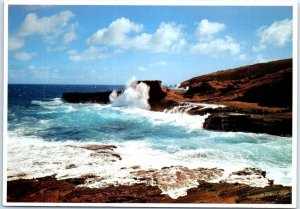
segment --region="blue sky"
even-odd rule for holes
[[[9,12],[8,28],[9,38],[8,83],[59,84],[125,84],[133,75],[138,79],[157,79],[162,80],[164,84],[176,84],[195,76],[217,71],[255,63],[288,58],[292,57],[292,7],[217,7],[199,6],[195,7],[183,6],[41,6],[23,6],[9,5]]]

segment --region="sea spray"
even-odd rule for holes
[[[188,114],[189,111],[193,109],[199,110],[202,109],[207,109],[209,108],[214,109],[222,107],[222,108],[225,107],[224,105],[214,104],[199,103],[183,102],[179,102],[177,106],[176,106],[171,109],[165,109],[164,112],[167,113],[173,113]]]
[[[125,90],[124,91],[120,96],[117,95],[117,91],[114,90],[110,95],[109,98],[112,103],[112,106],[125,107],[132,107],[150,110],[150,106],[148,102],[149,96],[149,91],[150,87],[144,83],[142,82],[138,83],[138,82],[134,76],[128,83]]]
[[[202,168],[211,169],[217,168],[225,170],[221,180],[235,182],[241,175],[229,175],[233,172],[240,171],[246,168],[258,168],[266,172],[267,178],[274,180],[274,184],[292,185],[292,138],[261,134],[234,132],[219,132],[203,130],[203,125],[206,115],[190,115],[174,109],[173,113],[165,112],[153,112],[138,108],[121,108],[105,104],[78,104],[66,103],[57,97],[67,90],[61,85],[57,93],[45,99],[42,92],[39,98],[34,93],[37,86],[29,91],[27,96],[22,99],[19,98],[19,89],[32,86],[15,85],[11,87],[10,96],[15,95],[10,101],[8,114],[7,159],[7,174],[8,180],[37,178],[53,175],[58,179],[80,178],[89,176],[82,186],[94,188],[106,187],[110,185],[131,185],[135,183],[141,183],[145,180],[138,177],[132,172],[147,171],[155,171],[156,177],[165,181],[156,181],[161,188],[167,186],[164,192],[175,198],[179,195],[184,195],[187,189],[197,185],[199,178],[195,175],[194,169]],[[111,150],[86,149],[85,147],[95,147],[105,145],[113,145],[117,147]],[[245,181],[251,185],[263,183],[254,176],[244,176],[253,182]],[[121,88],[105,86],[98,90],[103,92]],[[191,180],[184,178],[189,171],[179,166],[192,170]],[[214,104],[199,104],[204,108],[218,107]],[[194,105],[182,105],[184,111]],[[90,88],[80,86],[81,92]],[[178,179],[176,174],[178,172],[180,183],[174,181]],[[220,179],[215,179],[213,183],[217,183]],[[117,93],[110,98],[117,98]],[[58,89],[55,85],[52,89]]]

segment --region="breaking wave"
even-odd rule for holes
[[[142,82],[138,83],[138,82],[134,76],[128,83],[125,90],[118,97],[116,89],[110,94],[109,98],[112,103],[113,106],[122,107],[132,107],[144,109],[149,110],[150,106],[148,102],[149,96],[149,86]]]

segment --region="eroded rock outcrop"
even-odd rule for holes
[[[111,91],[107,91],[105,92],[96,92],[92,93],[78,92],[73,92],[63,93],[62,99],[67,102],[72,103],[93,103],[106,104],[110,103],[109,95],[113,92]],[[143,81],[137,81],[137,83],[141,83],[142,82],[146,84],[150,87],[149,90],[149,98],[148,100],[150,104],[154,104],[159,102],[166,96],[166,92],[162,89],[161,85],[161,81],[157,80],[145,80]],[[118,90],[117,95],[119,95],[123,92]]]
[[[86,93],[82,92],[82,93],[77,92],[73,92],[63,93],[62,99],[67,102],[72,103],[92,103],[107,104],[110,102],[109,97],[112,91],[108,91],[106,92],[102,92]],[[119,94],[122,92],[118,92]]]
[[[161,86],[162,81],[158,80],[142,80],[137,82],[140,83],[142,82],[146,84],[150,87],[149,92],[149,103],[161,102],[160,101],[166,96],[166,92],[164,91],[163,90]]]
[[[216,113],[211,115],[205,120],[204,127],[205,129],[222,131],[243,132],[265,133],[269,134],[283,136],[292,136],[292,112],[285,113],[265,114],[260,115],[256,114],[250,114],[232,113]]]

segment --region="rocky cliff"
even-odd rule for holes
[[[190,114],[201,114],[210,113],[204,124],[204,129],[227,131],[239,131],[246,132],[265,133],[283,136],[292,136],[292,96],[293,90],[292,59],[287,59],[264,63],[256,64],[233,69],[225,70],[213,73],[192,78],[181,83],[181,87],[189,87],[189,90],[184,93],[182,97],[187,98],[191,101],[197,101],[211,103],[225,104],[227,107],[211,110],[191,110]]]
[[[181,87],[189,87],[189,90],[185,93],[185,97],[194,98],[198,96],[203,98],[207,96],[206,100],[225,101],[235,101],[256,103],[261,106],[292,108],[292,59],[287,59],[285,60],[280,60],[267,63],[261,63],[238,68],[220,71],[213,73],[192,78],[181,83]]]
[[[210,113],[210,116],[205,120],[204,128],[212,130],[252,132],[259,133],[265,133],[283,136],[292,136],[292,95],[293,79],[292,70],[292,59],[286,59],[236,68],[217,72],[192,78],[181,83],[181,87],[189,87],[188,91],[173,90],[161,86],[162,81],[156,80],[150,80],[136,81],[139,83],[143,82],[149,86],[149,97],[148,101],[152,111],[162,111],[166,109],[171,109],[183,102],[192,103],[206,103],[221,104],[226,106],[213,109],[209,108],[203,109],[191,108],[187,113],[196,115]],[[106,104],[110,102],[109,98],[110,92],[99,92],[95,93],[64,93],[62,97],[66,102],[77,103],[99,103]],[[118,94],[123,93],[119,90]]]

